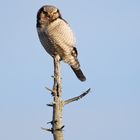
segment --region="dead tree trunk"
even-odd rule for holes
[[[90,89],[89,89],[85,92],[79,96],[69,99],[65,101],[62,100],[62,92],[61,71],[60,59],[59,55],[56,55],[54,58],[54,81],[53,90],[52,90],[48,88],[47,89],[52,92],[53,98],[53,102],[54,103],[50,104],[47,105],[53,107],[53,114],[52,121],[48,123],[51,123],[52,124],[52,128],[51,129],[43,128],[42,129],[47,131],[52,132],[54,140],[64,140],[63,128],[64,128],[63,122],[62,119],[63,115],[63,111],[64,105],[65,105],[80,99],[89,93]]]
[[[53,133],[54,140],[64,140],[63,132],[62,129],[63,129],[62,118],[63,105],[62,96],[62,89],[61,74],[60,59],[58,55],[54,58],[54,79],[53,94],[54,98],[53,113],[53,121],[52,125]]]

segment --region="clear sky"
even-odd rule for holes
[[[68,21],[75,33],[77,40],[77,45],[81,67],[87,78],[87,81],[83,83],[78,80],[67,64],[62,63],[63,89],[63,98],[66,99],[79,95],[90,87],[93,91],[87,96],[81,100],[65,107],[64,112],[64,125],[66,126],[64,131],[66,140],[76,139],[83,140],[87,139],[96,140],[140,140],[140,0],[134,0],[73,0],[69,1],[55,0],[28,0],[21,1],[17,0],[9,1],[5,0],[0,2],[0,75],[0,139],[3,140],[52,140],[52,135],[41,130],[40,127],[50,127],[46,123],[51,120],[52,110],[45,105],[52,101],[51,95],[45,90],[45,86],[51,88],[53,83],[51,76],[53,73],[53,62],[51,57],[44,50],[39,41],[36,30],[36,14],[38,10],[42,5],[49,4],[56,5],[60,10],[64,19]]]

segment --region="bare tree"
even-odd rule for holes
[[[76,97],[63,101],[62,98],[62,87],[61,74],[61,70],[60,59],[59,55],[56,55],[54,58],[54,83],[53,88],[52,90],[48,88],[46,89],[50,91],[51,91],[51,92],[53,96],[53,103],[51,104],[46,104],[49,106],[53,108],[53,114],[52,121],[48,123],[51,123],[52,127],[51,129],[43,128],[41,129],[48,131],[52,133],[53,135],[54,140],[64,140],[63,127],[64,129],[63,120],[62,122],[63,114],[63,110],[64,106],[72,102],[76,101],[80,99],[89,93],[90,89],[87,90],[87,91],[80,95]]]

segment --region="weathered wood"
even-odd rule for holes
[[[75,101],[77,101],[85,96],[89,93],[91,89],[89,87],[89,89],[80,95],[76,97],[69,99],[65,101],[64,100],[64,105],[66,105]]]
[[[64,105],[63,107],[62,93],[62,89],[61,74],[60,59],[58,55],[57,54],[54,58],[54,83],[53,90],[54,92],[52,93],[54,97],[54,98],[53,115],[52,127],[54,140],[64,140],[63,130],[62,115],[63,109]]]
[[[52,127],[51,129],[45,128],[42,127],[42,130],[44,130],[48,132],[51,132],[53,135],[54,140],[64,140],[64,136],[63,131],[64,126],[62,121],[63,115],[63,111],[64,105],[65,105],[78,100],[82,98],[87,95],[90,91],[90,88],[86,91],[80,95],[76,97],[63,101],[62,98],[62,91],[61,70],[60,59],[59,55],[56,55],[54,58],[54,74],[53,79],[54,77],[54,83],[53,88],[52,90],[46,87],[47,90],[52,93],[53,97],[53,103],[47,104],[48,106],[53,108],[53,112],[52,121],[51,121],[46,124],[50,124],[49,123],[53,126]]]

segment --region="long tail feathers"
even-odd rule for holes
[[[80,68],[78,69],[74,69],[71,65],[72,70],[73,70],[77,77],[80,81],[85,81],[86,79],[86,78]]]

